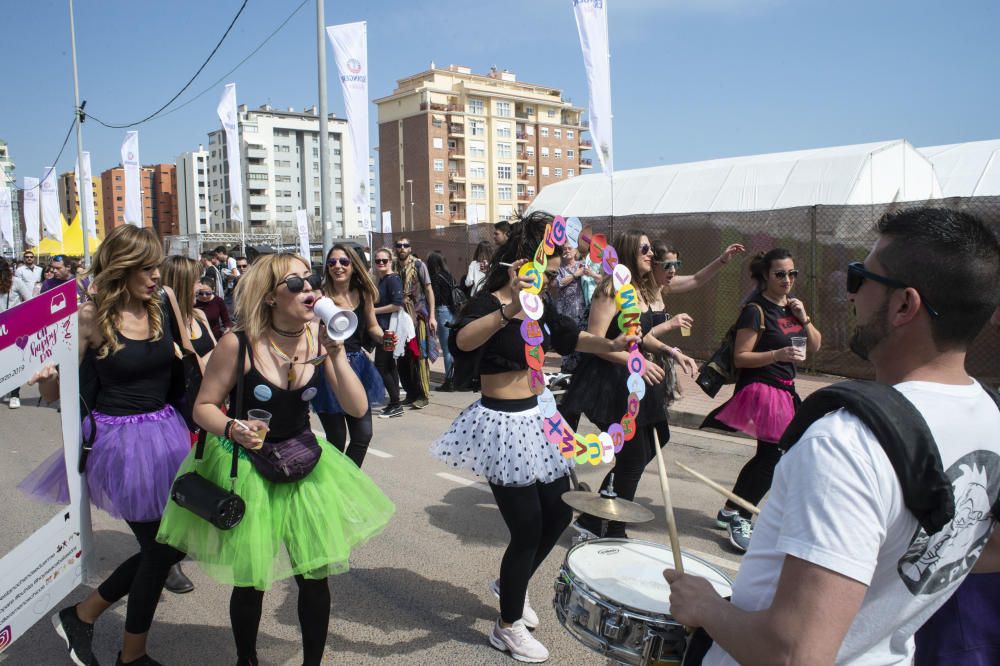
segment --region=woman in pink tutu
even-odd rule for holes
[[[759,287],[744,304],[736,325],[734,365],[741,370],[732,398],[707,416],[702,426],[744,432],[757,439],[757,452],[741,470],[733,490],[735,494],[754,504],[759,503],[770,488],[775,467],[781,455],[778,443],[800,402],[795,389],[796,363],[805,360],[805,351],[793,344],[793,338],[804,338],[809,353],[816,353],[821,345],[821,334],[811,321],[801,300],[789,297],[798,276],[791,253],[779,247],[754,257],[750,266],[750,274]],[[716,526],[729,531],[730,542],[741,552],[746,552],[752,532],[749,512],[728,500],[725,506],[717,515]]]
[[[146,666],[158,664],[146,654],[146,639],[169,569],[183,558],[183,553],[155,539],[173,479],[191,447],[188,430],[180,415],[167,402],[175,353],[171,322],[183,321],[172,290],[160,287],[161,244],[152,231],[125,224],[108,234],[93,258],[91,300],[81,306],[79,315],[81,396],[90,396],[93,419],[84,418],[83,436],[95,438],[84,468],[91,502],[116,518],[124,519],[137,539],[140,551],[121,564],[82,602],[62,609],[53,619],[54,628],[67,644],[70,660],[77,665],[97,663],[92,652],[94,621],[112,605],[128,595],[123,645],[115,664],[141,664]],[[60,450],[19,485],[22,490],[40,498],[65,504],[69,501],[65,463]],[[46,369],[39,388],[45,399],[54,399],[59,392],[54,371]],[[191,349],[185,327],[181,327],[179,345]]]

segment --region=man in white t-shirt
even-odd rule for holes
[[[35,256],[32,251],[28,250],[23,253],[24,264],[15,270],[15,275],[28,285],[29,289],[33,290],[36,284],[41,282],[43,274],[42,268],[35,263]]]
[[[902,487],[881,445],[861,420],[841,409],[815,421],[778,464],[770,496],[756,522],[753,538],[734,585],[731,603],[721,598],[705,580],[668,569],[664,574],[671,585],[671,614],[689,627],[702,627],[715,642],[703,664],[911,664],[914,632],[946,601],[970,571],[1000,571],[1000,538],[993,534],[995,518],[990,512],[1000,493],[1000,412],[991,398],[965,371],[966,350],[1000,303],[1000,243],[993,232],[970,214],[924,207],[884,216],[878,223],[879,240],[862,265],[850,265],[847,282],[858,320],[850,348],[873,364],[878,382],[893,386],[920,410],[935,440],[955,501],[954,518],[930,537],[904,504]]]

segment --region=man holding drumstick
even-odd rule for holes
[[[913,656],[913,633],[948,599],[969,572],[1000,571],[1000,538],[992,533],[1000,487],[1000,413],[994,400],[965,371],[966,350],[1000,303],[1000,242],[989,228],[969,214],[941,209],[921,208],[885,215],[878,223],[879,239],[864,263],[849,266],[847,287],[858,318],[850,349],[873,363],[878,383],[893,386],[920,412],[930,429],[954,497],[955,515],[941,530],[928,534],[904,503],[904,490],[886,452],[867,426],[845,410],[833,411],[812,424],[778,464],[770,497],[758,518],[754,535],[734,586],[732,604],[720,597],[705,580],[668,569],[664,574],[671,586],[671,614],[686,626],[703,628],[715,643],[705,656],[703,664],[909,664]]]

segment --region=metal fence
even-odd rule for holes
[[[667,308],[670,313],[687,312],[696,321],[690,337],[674,341],[688,353],[702,359],[709,356],[737,315],[739,305],[753,287],[749,274],[749,256],[777,246],[791,250],[800,274],[795,294],[805,302],[808,312],[824,337],[823,349],[810,357],[805,367],[809,371],[849,377],[871,378],[871,367],[848,350],[848,342],[853,326],[853,309],[845,294],[846,267],[849,262],[863,260],[875,241],[874,223],[887,211],[929,205],[963,210],[977,215],[1000,233],[1000,197],[976,197],[866,206],[820,206],[753,212],[621,216],[613,219],[613,231],[640,228],[653,240],[662,239],[678,249],[683,263],[682,274],[690,274],[715,259],[728,244],[738,242],[747,246],[748,254],[726,266],[708,287],[668,298]],[[478,240],[492,240],[492,224],[469,227],[454,227],[405,233],[418,256],[426,257],[433,249],[443,253],[455,277],[463,275]],[[1000,333],[987,325],[970,350],[967,363],[970,374],[1000,384]],[[607,234],[612,231],[611,218],[588,218],[582,221]],[[388,235],[374,234],[373,246],[390,244]]]

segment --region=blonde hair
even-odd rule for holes
[[[238,280],[234,295],[235,315],[237,322],[234,329],[245,332],[251,344],[263,338],[271,327],[272,309],[267,303],[267,299],[289,272],[294,261],[301,262],[308,270],[311,266],[306,259],[295,253],[279,253],[260,256]]]
[[[174,255],[166,258],[161,266],[161,284],[168,286],[173,290],[181,315],[188,319],[194,316],[194,286],[199,283],[201,272],[201,267],[200,263],[190,258],[178,255]]]
[[[322,291],[324,295],[334,298],[334,288],[329,275],[329,267],[328,262],[334,251],[338,250],[344,252],[351,262],[352,270],[349,287],[358,291],[363,301],[367,297],[373,302],[378,299],[378,290],[374,283],[363,262],[355,251],[348,245],[336,244],[329,251],[324,262]]]
[[[104,359],[124,348],[116,336],[121,322],[121,311],[130,297],[127,283],[134,271],[149,267],[159,266],[164,259],[160,242],[151,229],[140,228],[127,224],[116,228],[106,237],[95,253],[89,273],[93,278],[91,288],[93,300],[97,309],[96,319],[98,329],[104,341],[98,350],[97,359]],[[161,298],[155,297],[147,301],[145,305],[149,321],[150,338],[155,341],[161,339],[163,332]],[[169,302],[162,305],[169,308]]]

